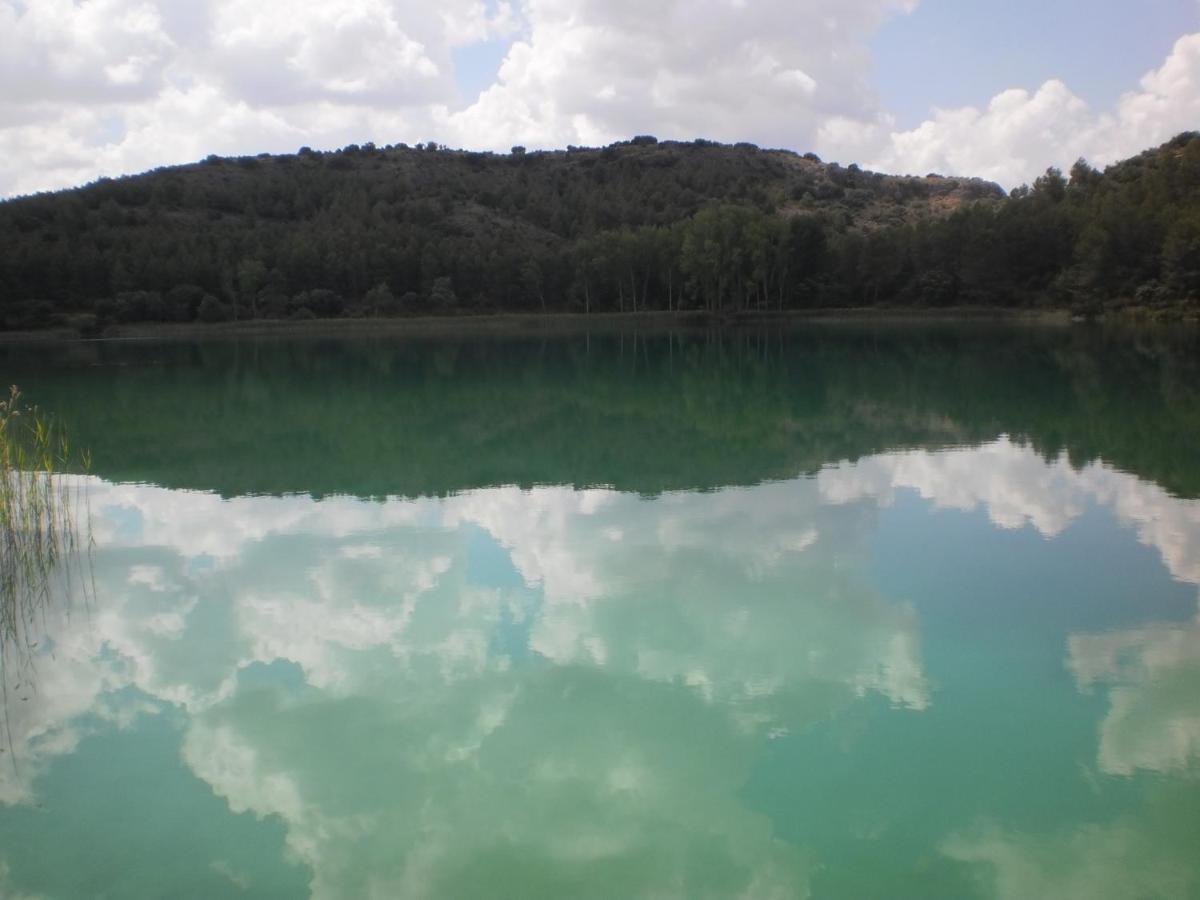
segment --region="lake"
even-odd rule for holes
[[[488,336],[219,339],[0,345],[0,371],[90,451],[91,593],[40,611],[23,665],[7,644],[0,763],[0,897],[624,898],[1183,897],[1200,895],[1200,350],[1196,334],[979,324]]]

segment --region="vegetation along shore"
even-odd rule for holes
[[[787,151],[640,137],[604,148],[498,154],[451,150],[437,145],[351,146],[327,154],[304,149],[295,155],[222,158],[0,203],[0,328],[9,332],[52,328],[91,335],[137,333],[145,323],[206,324],[313,319],[466,316],[528,314],[702,314],[721,324],[767,313],[826,317],[831,311],[872,308],[894,315],[917,309],[960,315],[983,310],[1055,310],[1070,315],[1194,316],[1200,308],[1200,133],[1184,133],[1165,145],[1099,171],[1081,160],[1066,174],[1054,169],[1011,193],[980,179],[875,174]]]

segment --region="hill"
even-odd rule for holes
[[[8,328],[38,327],[70,313],[89,313],[99,328],[110,322],[534,310],[702,309],[721,312],[818,306],[1076,303],[1133,298],[1152,303],[1189,299],[1199,288],[1200,137],[1192,133],[1100,174],[1081,161],[1067,178],[1054,170],[1007,199],[1000,187],[977,179],[885,176],[781,150],[640,138],[601,149],[495,154],[458,151],[432,145],[354,146],[328,153],[222,158],[0,203],[0,324]]]

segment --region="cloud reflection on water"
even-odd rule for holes
[[[371,501],[293,496],[236,498],[95,480],[97,605],[46,621],[55,657],[41,666],[37,700],[15,709],[11,725],[22,768],[0,772],[0,802],[30,803],[40,774],[102,721],[124,724],[167,703],[188,713],[183,760],[235,810],[278,816],[287,824],[289,851],[312,868],[316,896],[469,891],[498,872],[552,894],[595,882],[615,859],[629,880],[618,893],[679,892],[695,896],[795,896],[805,892],[814,860],[772,837],[768,819],[745,808],[739,793],[762,741],[806,729],[871,694],[902,714],[915,714],[938,702],[922,661],[920,621],[905,599],[887,597],[867,578],[870,534],[897,489],[914,489],[938,508],[983,509],[998,528],[1032,527],[1051,539],[1095,503],[1107,508],[1159,554],[1175,578],[1200,584],[1200,506],[1097,463],[1079,470],[1004,439],[979,448],[885,454],[824,469],[816,478],[656,497],[563,487],[482,489],[440,499]],[[1098,753],[1102,772],[1178,771],[1197,753],[1197,626],[1162,623],[1111,634],[1070,636],[1068,664],[1080,688],[1113,684]],[[247,681],[248,671],[283,663],[300,673],[299,683]],[[988,854],[959,834],[946,847],[954,858],[979,860]],[[483,563],[471,534],[482,534],[501,552]]]

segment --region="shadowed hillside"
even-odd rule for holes
[[[1116,305],[1194,305],[1200,294],[1200,136],[1186,133],[1163,147],[1099,172],[1082,160],[1066,175],[1053,169],[1008,197],[994,184],[972,179],[882,176],[785,151],[639,138],[605,148],[497,155],[426,147],[345,147],[342,151],[207,161],[0,204],[0,324],[8,328],[44,327],[75,313],[74,323],[93,333],[122,322],[447,314],[500,311],[577,311],[701,310],[721,314],[816,307],[905,306],[1071,306],[1089,314]]]
[[[0,204],[0,292],[10,326],[63,310],[95,310],[116,321],[196,319],[207,295],[213,297],[209,317],[237,317],[564,308],[606,309],[698,305],[683,297],[689,273],[664,258],[683,253],[683,225],[704,208],[730,207],[760,223],[766,218],[798,221],[797,240],[824,254],[823,235],[880,228],[942,214],[977,199],[998,200],[1000,188],[977,180],[878,176],[788,152],[710,143],[652,143],[644,138],[606,148],[502,155],[424,148],[355,146],[332,152],[206,161]]]

